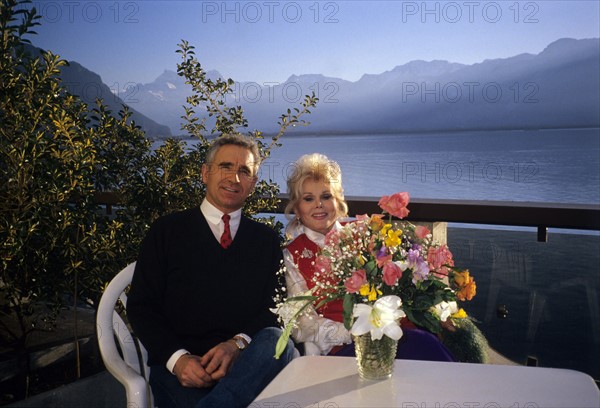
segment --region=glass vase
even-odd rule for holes
[[[371,380],[380,380],[390,378],[393,372],[397,346],[398,341],[392,339],[385,335],[379,340],[372,340],[370,332],[359,336],[352,336],[354,341],[359,374],[361,378]]]

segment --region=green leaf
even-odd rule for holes
[[[365,270],[370,277],[375,277],[377,273],[378,270],[377,265],[375,260],[369,260],[365,265]]]
[[[354,298],[352,294],[347,293],[344,297],[343,304],[343,311],[344,325],[347,330],[350,330],[352,326],[353,320]]]
[[[293,323],[288,323],[284,329],[281,335],[276,344],[275,352],[274,357],[275,359],[279,359],[281,355],[285,350],[288,344],[288,341],[291,335],[291,331],[293,327]]]

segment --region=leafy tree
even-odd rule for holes
[[[233,90],[233,80],[210,80],[195,57],[194,48],[184,41],[178,47],[183,60],[178,66],[178,74],[185,77],[192,90],[182,117],[186,122],[181,128],[197,139],[192,146],[173,138],[154,149],[142,130],[132,121],[127,106],[115,116],[100,100],[92,109],[63,87],[60,78],[60,71],[67,63],[58,56],[32,47],[26,38],[39,23],[35,8],[26,8],[29,1],[3,0],[0,7],[0,252],[0,343],[23,352],[27,351],[29,335],[35,330],[52,330],[57,315],[64,306],[71,304],[75,312],[80,301],[96,304],[106,283],[121,269],[136,258],[140,243],[149,226],[157,217],[174,211],[199,205],[206,192],[201,177],[201,166],[212,138],[227,133],[247,131],[248,123],[240,106],[228,107],[225,99]],[[266,144],[261,131],[246,132],[258,141],[262,157],[266,159],[289,127],[307,124],[301,119],[318,101],[314,94],[306,97],[299,108],[291,109],[279,117],[280,130]],[[258,182],[243,211],[248,215],[274,211],[278,203],[279,187],[269,179]],[[119,203],[112,215],[102,211],[97,200],[102,193],[117,194]],[[211,125],[197,117],[196,110],[206,111]],[[281,228],[272,217],[263,222]]]
[[[2,124],[0,128],[0,260],[2,264],[0,279],[0,308],[2,315],[14,315],[18,323],[17,327],[10,327],[3,318],[0,324],[3,343],[22,349],[27,335],[41,323],[50,321],[62,303],[61,296],[68,292],[68,273],[78,266],[77,254],[70,251],[69,244],[80,237],[87,227],[82,224],[92,203],[90,194],[93,189],[90,176],[96,161],[96,152],[93,148],[91,131],[86,128],[86,107],[76,98],[63,92],[57,77],[64,62],[50,52],[35,57],[24,45],[23,35],[29,33],[30,28],[37,25],[35,11],[14,10],[17,4],[14,0],[5,0],[0,11],[1,50],[0,59],[0,120]],[[14,24],[18,15],[24,16],[21,24]]]
[[[99,211],[95,196],[104,189],[117,190],[127,183],[126,175],[138,170],[150,148],[150,143],[140,129],[128,121],[129,113],[125,108],[116,119],[101,103],[91,112],[79,98],[68,93],[60,81],[60,69],[68,63],[50,52],[40,52],[24,37],[32,33],[39,20],[35,8],[26,10],[27,1],[3,0],[0,6],[0,194],[0,344],[18,351],[28,365],[26,353],[31,332],[42,330],[52,331],[58,312],[70,303],[77,307],[79,299],[97,299],[106,280],[132,259],[130,248],[120,244],[131,228]]]

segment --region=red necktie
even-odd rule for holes
[[[231,217],[227,214],[222,215],[222,219],[224,223],[224,229],[220,242],[222,247],[226,249],[229,247],[232,242],[232,240],[229,221]]]

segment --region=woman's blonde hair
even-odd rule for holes
[[[289,221],[286,230],[291,232],[299,223],[298,217],[295,216],[295,210],[301,198],[302,194],[301,190],[304,182],[308,179],[316,181],[322,181],[329,185],[331,193],[336,200],[337,205],[336,210],[337,219],[347,217],[348,207],[344,197],[341,169],[337,162],[330,160],[327,156],[317,153],[302,155],[294,164],[293,169],[287,180],[287,191],[289,195],[289,201],[284,212]]]

